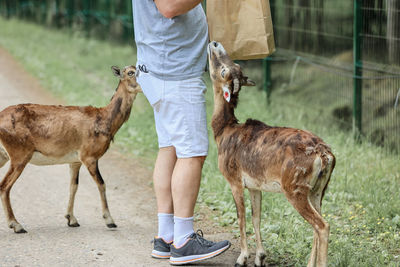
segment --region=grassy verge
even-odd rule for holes
[[[271,125],[290,126],[310,130],[322,137],[332,148],[337,158],[337,165],[324,201],[322,210],[331,227],[329,255],[330,266],[400,266],[400,160],[398,156],[389,155],[378,148],[368,144],[354,144],[352,136],[334,127],[323,126],[313,118],[298,104],[295,110],[289,101],[297,101],[291,98],[286,99],[284,93],[273,96],[280,99],[266,108],[264,93],[254,88],[242,88],[240,104],[236,112],[241,122],[250,117],[264,121]],[[88,40],[72,33],[47,29],[15,20],[7,21],[0,18],[0,45],[9,51],[34,75],[39,78],[43,86],[70,104],[79,105],[105,105],[111,97],[117,82],[110,70],[110,65],[126,65],[135,63],[135,50],[130,46],[117,45],[94,40]],[[290,266],[304,266],[311,250],[312,230],[289,204],[281,194],[263,193],[262,232],[267,253],[267,263]],[[151,168],[157,149],[156,136],[151,109],[144,97],[140,95],[134,104],[132,115],[128,123],[123,126],[116,137],[116,144],[122,149]],[[236,212],[229,188],[218,170],[215,144],[210,132],[210,152],[205,164],[199,201],[218,211],[215,222],[221,225],[236,224]],[[210,122],[212,108],[212,91],[209,80],[205,75],[209,90],[207,94],[208,118]],[[250,208],[248,208],[248,231],[250,237],[254,237],[250,221]],[[246,72],[249,77],[261,75],[259,70],[252,69]],[[248,200],[247,207],[251,207]]]

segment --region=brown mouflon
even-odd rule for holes
[[[244,194],[245,187],[249,190],[252,207],[252,220],[255,231],[257,248],[255,262],[256,266],[264,266],[265,251],[262,247],[260,229],[261,205],[262,191],[283,193],[287,199],[306,221],[310,223],[314,230],[314,240],[308,266],[327,266],[327,260],[329,229],[329,225],[321,215],[321,202],[328,184],[335,165],[335,158],[330,149],[320,138],[307,131],[283,127],[273,127],[256,120],[249,119],[244,123],[240,124],[234,114],[238,101],[238,96],[242,86],[255,86],[253,82],[243,75],[241,68],[231,60],[221,44],[217,42],[211,42],[208,47],[210,74],[213,83],[214,97],[214,110],[212,118],[212,127],[218,150],[218,161],[219,169],[230,185],[236,206],[240,231],[241,253],[236,262],[236,266],[244,266],[249,256],[246,238]]]
[[[80,226],[73,213],[74,200],[79,181],[79,172],[82,162],[86,167],[97,184],[100,193],[103,215],[106,225],[110,228],[115,228],[116,226],[110,214],[106,198],[105,185],[98,168],[98,161],[108,149],[113,137],[125,121],[129,118],[132,106],[137,94],[142,91],[136,80],[136,67],[128,66],[121,70],[113,65],[112,69],[115,76],[119,77],[119,84],[111,101],[106,107],[98,108],[90,106],[62,106],[30,104],[22,104],[8,107],[0,112],[0,168],[10,159],[10,167],[0,184],[0,193],[3,206],[9,227],[17,233],[26,233],[25,229],[19,224],[14,215],[10,201],[10,190],[28,163],[39,165],[69,164],[71,177],[69,202],[66,216],[69,226],[74,227]]]

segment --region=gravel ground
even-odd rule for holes
[[[13,187],[11,193],[11,200],[16,218],[29,233],[16,235],[7,225],[4,214],[0,212],[0,266],[166,266],[170,266],[167,260],[155,260],[149,256],[152,248],[150,241],[155,234],[157,225],[156,221],[155,198],[150,184],[151,172],[148,167],[120,153],[115,149],[111,148],[100,161],[99,166],[107,187],[107,194],[110,211],[118,227],[113,231],[106,227],[102,218],[99,194],[95,184],[84,167],[81,168],[80,183],[75,202],[75,214],[81,226],[77,228],[68,228],[65,216],[69,191],[69,172],[68,165],[63,165],[39,167],[29,164]],[[63,104],[59,101],[41,88],[39,82],[30,75],[4,50],[0,48],[0,110],[10,105],[22,103]],[[200,266],[233,266],[240,250],[232,248],[218,257],[201,262]],[[206,237],[212,240],[229,239],[233,236],[221,228],[216,228],[208,219],[202,219],[197,225],[205,230]],[[9,165],[8,163],[0,171],[0,178],[4,177]]]

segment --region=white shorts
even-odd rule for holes
[[[145,95],[152,106],[154,111],[155,122],[159,146],[160,148],[172,146],[175,147],[177,158],[187,158],[199,156],[206,156],[208,152],[208,138],[206,114],[206,106],[205,99],[206,87],[202,78],[195,78],[179,81],[165,81],[157,78],[147,73],[140,72],[137,81],[140,84]]]

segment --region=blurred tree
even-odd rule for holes
[[[316,52],[320,51],[321,48],[324,47],[324,37],[322,33],[324,32],[323,24],[324,10],[324,1],[322,0],[315,0],[314,6],[315,5],[317,9],[316,14],[317,34],[317,38],[314,52]]]
[[[377,19],[378,15],[377,16],[377,11],[375,8],[375,4],[376,0],[364,0],[362,4],[362,9],[363,15],[362,13],[363,21],[363,32],[366,34],[372,34],[372,26]],[[383,0],[379,0],[377,1],[381,1]]]
[[[388,55],[389,63],[396,64],[400,65],[400,7],[400,0],[387,0],[387,36]]]
[[[11,7],[12,9],[11,5],[11,1],[13,0],[5,0],[6,15],[7,19],[10,18],[11,14]]]
[[[293,0],[287,0],[287,4],[285,10],[286,25],[286,32],[285,45],[288,46],[284,48],[288,48],[295,49],[295,44],[294,40],[295,40],[294,36],[295,36],[293,29],[294,23],[293,6]]]
[[[46,12],[45,10],[46,18],[45,23],[47,26],[51,26],[53,22],[53,11],[55,8],[55,1],[51,0],[45,0],[46,2]]]
[[[308,52],[309,50],[310,45],[312,45],[312,34],[309,32],[312,31],[311,18],[311,11],[310,0],[300,0],[299,5],[300,6],[299,10],[302,10],[302,21],[303,31],[301,43],[301,47]]]
[[[384,7],[383,9],[383,0],[378,0],[378,3],[377,8],[379,11],[380,12],[378,18],[379,30],[379,34],[381,37],[384,33],[384,25],[382,17],[383,18]]]

